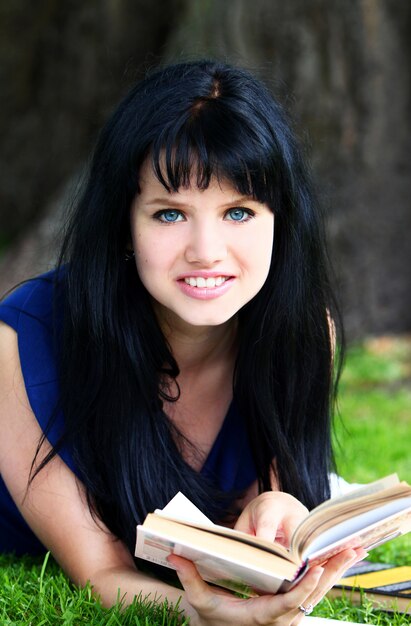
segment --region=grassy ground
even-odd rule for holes
[[[341,382],[339,401],[339,416],[336,420],[335,444],[338,472],[350,482],[368,482],[396,471],[402,480],[411,481],[411,337],[394,338],[385,337],[367,341],[361,346],[352,347],[349,351]],[[411,616],[375,611],[365,597],[362,607],[351,607],[349,600],[331,602],[326,598],[316,609],[316,615],[331,617],[376,625],[399,626],[411,623]],[[369,555],[370,560],[401,565],[411,565],[411,533],[373,550]]]
[[[123,610],[120,602],[111,609],[105,609],[93,598],[90,588],[78,589],[73,586],[51,558],[43,560],[31,558],[16,559],[10,556],[0,555],[0,626],[75,626],[79,625],[106,626],[176,626],[180,624],[177,611],[172,610],[167,606],[148,601],[143,602],[137,598],[133,604]]]
[[[350,349],[342,381],[339,408],[341,418],[336,424],[337,459],[339,471],[348,481],[366,482],[395,471],[404,479],[411,483],[411,340],[383,338]],[[121,603],[109,610],[103,608],[92,598],[90,589],[79,590],[73,587],[52,560],[18,559],[0,555],[0,626],[30,625],[37,626],[49,625],[76,626],[82,624],[93,625],[173,626],[178,624],[178,615],[168,607],[137,601],[126,610],[121,611]],[[403,626],[410,624],[411,618],[400,614],[387,613],[373,609],[365,597],[362,606],[353,607],[348,600],[323,600],[315,611],[316,615],[347,621],[355,621],[376,626]],[[400,565],[411,564],[411,534],[372,551],[370,558]]]
[[[411,483],[411,337],[399,339],[386,337],[367,341],[362,347],[354,347],[349,352],[340,387],[339,411],[341,418],[336,420],[336,448],[339,472],[348,480],[359,482],[367,482],[395,471],[405,480]]]

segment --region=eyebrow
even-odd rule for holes
[[[178,207],[186,207],[195,208],[191,205],[183,201],[174,200],[167,196],[163,198],[154,198],[146,202],[147,205],[163,205]],[[251,202],[259,204],[259,201],[254,199],[250,196],[243,195],[245,196],[241,196],[221,205],[222,208],[227,206],[231,206],[234,204],[249,203]]]

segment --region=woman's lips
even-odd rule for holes
[[[218,275],[214,276],[186,276],[177,280],[177,283],[184,294],[190,297],[203,300],[213,299],[224,295],[232,286],[235,280],[233,276]]]

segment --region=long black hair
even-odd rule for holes
[[[238,313],[238,352],[233,381],[233,395],[245,420],[261,491],[270,489],[270,472],[273,466],[281,489],[294,495],[311,508],[329,496],[328,475],[333,466],[330,430],[334,381],[329,316],[336,316],[329,282],[322,223],[299,148],[280,105],[262,83],[246,71],[218,62],[204,60],[174,65],[155,71],[128,93],[101,131],[90,167],[88,181],[68,229],[60,260],[65,306],[61,358],[61,402],[65,417],[65,441],[69,441],[92,507],[112,531],[132,548],[137,524],[150,511],[165,504],[179,489],[216,521],[228,513],[227,495],[183,460],[178,447],[178,433],[162,409],[163,400],[169,398],[161,381],[178,379],[179,368],[164,337],[134,263],[124,261],[130,241],[130,206],[139,190],[139,171],[145,159],[151,159],[154,171],[164,187],[175,191],[195,180],[200,188],[207,188],[212,176],[229,180],[238,191],[269,205],[275,215],[275,239],[269,275],[261,291]]]

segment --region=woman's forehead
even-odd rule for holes
[[[180,184],[175,190],[170,183],[165,155],[161,155],[158,164],[154,161],[152,156],[147,157],[140,168],[139,177],[139,181],[140,191],[149,187],[168,191],[181,192],[187,190],[203,190],[211,187],[226,190],[230,189],[237,192],[236,184],[226,176],[217,171],[210,173],[209,179],[206,184],[199,179],[198,172],[200,165],[193,159],[192,166],[186,177],[181,177]]]
[[[158,197],[173,196],[183,198],[193,192],[199,192],[212,191],[227,197],[227,202],[230,202],[232,198],[237,198],[244,195],[239,192],[232,181],[224,177],[218,177],[212,173],[207,187],[199,186],[195,172],[190,176],[188,183],[180,185],[176,190],[166,186],[159,178],[150,160],[147,159],[140,171],[139,183],[140,189],[140,196],[160,196]],[[253,197],[249,196],[250,200]]]
[[[191,190],[205,190],[210,188],[219,189],[238,195],[247,196],[253,199],[257,200],[252,191],[252,186],[249,174],[244,172],[243,181],[232,178],[224,171],[222,167],[216,164],[205,173],[205,168],[197,155],[193,154],[189,162],[183,166],[174,160],[172,154],[168,160],[164,150],[157,157],[151,153],[146,157],[139,170],[138,179],[139,193],[142,193],[144,189],[153,188],[171,193],[181,192]]]

